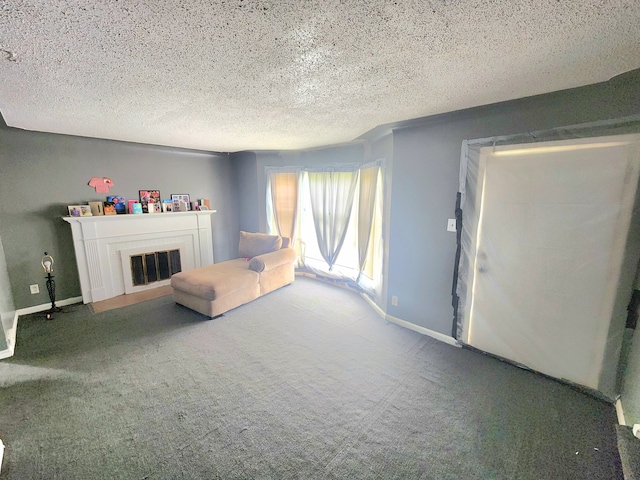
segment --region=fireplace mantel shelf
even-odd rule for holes
[[[83,299],[84,303],[96,302],[117,296],[160,286],[162,282],[141,286],[130,287],[128,267],[131,255],[162,250],[180,250],[182,270],[189,270],[214,263],[211,216],[216,210],[203,211],[75,217],[62,217],[71,227]]]
[[[131,220],[155,219],[160,218],[169,220],[169,217],[187,216],[192,215],[201,216],[210,215],[217,212],[217,210],[210,210],[206,211],[173,212],[147,214],[125,214],[75,217],[66,216],[61,218],[65,221],[69,223],[75,222],[80,223],[84,223],[110,221]]]

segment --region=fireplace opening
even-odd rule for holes
[[[133,286],[142,286],[151,284],[155,282],[169,279],[172,275],[181,271],[180,249],[173,249],[175,250],[159,251],[146,253],[130,256],[131,273]]]

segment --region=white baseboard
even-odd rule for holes
[[[5,333],[7,346],[7,349],[0,351],[0,359],[8,358],[14,355],[16,344],[16,338],[18,319],[20,315],[25,315],[45,311],[51,309],[51,303],[44,304],[16,310],[14,315],[12,324]],[[82,302],[82,296],[74,297],[67,299],[56,301],[56,306],[65,306]]]
[[[622,405],[621,398],[618,398],[614,405],[615,405],[615,408],[619,425],[624,426],[626,426],[626,422]]]
[[[379,316],[385,319],[386,319],[386,314],[367,294],[361,293],[361,297],[374,309]]]
[[[388,314],[385,316],[386,320],[422,334],[429,336],[435,339],[456,347],[461,347],[457,340],[452,337],[443,334],[426,328],[406,321],[392,316]]]
[[[387,314],[366,294],[360,294],[378,314],[384,319],[403,327],[431,337],[435,339],[456,347],[461,347],[460,343],[452,337],[440,333],[426,328],[398,318]]]
[[[17,310],[18,315],[25,315],[45,311],[51,309],[51,303],[48,303],[25,308]],[[56,306],[65,306],[82,302],[82,296],[77,297],[73,297],[68,299],[60,300],[56,300]]]
[[[13,323],[15,315],[15,309],[10,311],[0,313],[0,317],[2,324],[3,331],[6,332],[10,329]]]
[[[6,340],[7,348],[4,350],[0,351],[0,359],[4,359],[13,356],[15,350],[15,346],[17,327],[18,315],[19,317],[18,311],[15,311],[11,322],[9,326],[4,330]]]
[[[8,348],[0,352],[0,360],[12,357],[14,353],[14,348]]]
[[[316,278],[315,274],[310,273],[297,270],[295,270],[295,276],[298,276],[312,278]]]

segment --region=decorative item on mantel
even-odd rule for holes
[[[156,203],[159,204],[162,202],[159,190],[139,190],[139,197],[142,208],[142,213],[159,213],[155,206]],[[161,212],[161,206],[160,209]]]
[[[95,216],[99,216],[104,215],[104,207],[103,202],[99,201],[90,201],[89,203],[92,215]]]
[[[173,211],[178,212],[189,211],[191,206],[190,203],[190,194],[171,194],[171,198],[173,202]]]
[[[107,196],[106,201],[108,202],[112,202],[115,206],[115,210],[117,214],[125,214],[127,213],[127,209],[126,198],[123,196]]]
[[[42,259],[41,264],[46,274],[46,285],[50,300],[52,305],[50,309],[45,312],[46,318],[48,320],[52,320],[54,313],[62,311],[61,307],[56,307],[55,302],[55,282],[53,274],[53,265],[54,261],[53,257],[44,252],[44,256]]]
[[[110,188],[114,186],[113,179],[106,177],[99,178],[101,177],[92,177],[89,182],[88,185],[95,188],[96,193],[108,193]]]

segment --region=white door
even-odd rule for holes
[[[487,148],[481,152],[476,205],[481,205],[472,251],[475,255],[472,274],[471,304],[463,331],[463,342],[546,374],[598,390],[615,297],[638,178],[639,165],[637,136],[623,136]]]

